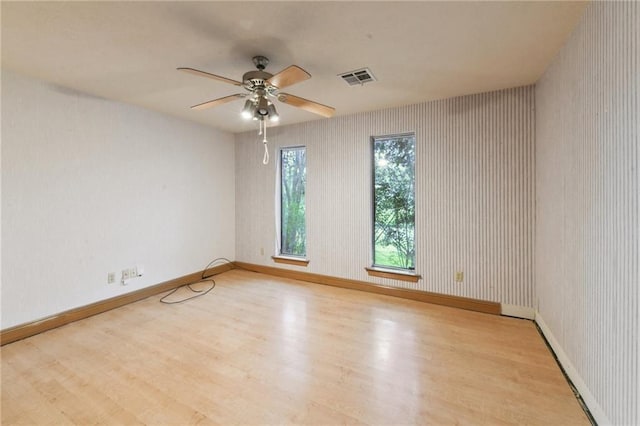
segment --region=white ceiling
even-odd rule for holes
[[[232,132],[254,129],[255,124],[240,119],[242,100],[201,111],[190,110],[188,106],[239,92],[235,86],[175,71],[177,67],[191,67],[237,80],[247,71],[254,69],[251,57],[265,55],[271,60],[266,70],[274,74],[291,64],[299,65],[312,75],[311,79],[285,89],[289,93],[336,107],[336,116],[530,84],[537,81],[568,36],[584,9],[585,2],[245,2],[10,2],[2,1],[2,66],[55,84],[61,91],[71,89],[104,98],[130,103]],[[379,81],[362,86],[348,86],[337,74],[368,66]],[[278,103],[282,125],[322,118],[314,114]]]

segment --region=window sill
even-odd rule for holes
[[[376,267],[365,267],[366,270],[369,276],[373,276],[382,278],[386,278],[416,283],[422,278],[421,275],[409,272],[399,271],[395,270]]]
[[[307,267],[309,260],[307,259],[293,257],[279,256],[272,256],[273,261],[276,263],[289,264],[291,265]]]

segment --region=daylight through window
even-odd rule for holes
[[[373,137],[373,201],[373,265],[377,266],[415,270],[415,134]]]
[[[305,257],[306,253],[306,233],[305,210],[306,178],[306,152],[305,147],[295,147],[281,149],[280,168],[281,172],[280,179],[281,185],[280,189],[281,199],[281,217],[280,254]]]

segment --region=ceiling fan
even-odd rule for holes
[[[268,58],[261,56],[254,56],[253,61],[257,69],[244,74],[241,82],[231,79],[195,69],[185,67],[177,68],[178,70],[220,81],[244,88],[248,92],[235,94],[216,99],[192,106],[192,109],[199,110],[221,105],[239,99],[247,98],[242,113],[243,117],[263,121],[266,117],[271,121],[277,121],[279,117],[272,100],[276,99],[281,102],[328,118],[334,115],[335,109],[331,107],[306,99],[286,93],[280,92],[281,89],[309,79],[311,75],[301,68],[295,65],[291,65],[275,75],[264,71],[269,62]]]

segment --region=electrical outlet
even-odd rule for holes
[[[260,255],[263,256],[264,254],[264,248],[261,248],[260,251]]]
[[[458,282],[463,282],[464,274],[462,271],[457,271],[455,274],[455,281]]]
[[[107,283],[110,284],[114,283],[115,281],[115,272],[109,272],[108,274]]]
[[[141,265],[136,265],[136,266],[129,268],[124,269],[122,270],[121,281],[122,285],[127,285],[127,280],[142,276],[144,273],[144,267]]]
[[[144,274],[144,266],[142,265],[136,265],[136,276],[139,277],[143,276]]]

